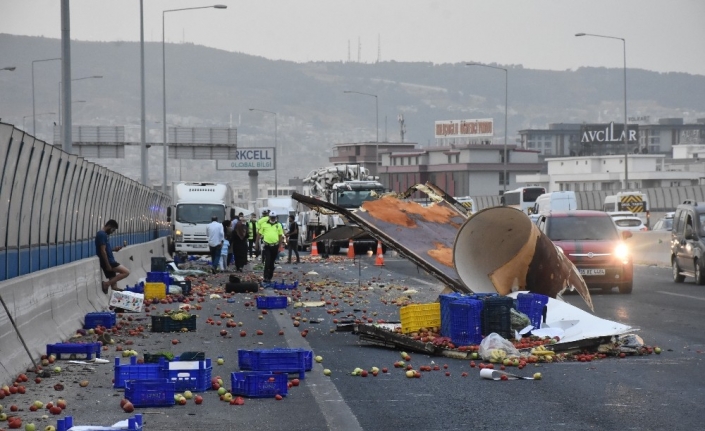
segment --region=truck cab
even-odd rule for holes
[[[377,181],[347,181],[340,183],[333,184],[333,192],[330,199],[332,203],[346,209],[354,210],[360,207],[365,201],[374,200],[384,193],[384,186]]]

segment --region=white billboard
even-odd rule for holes
[[[446,138],[463,138],[486,137],[494,136],[493,119],[469,119],[467,120],[444,120],[435,122],[435,139]]]
[[[237,148],[234,160],[217,160],[216,166],[217,170],[241,170],[245,171],[254,170],[275,170],[275,147],[257,147],[255,148]]]

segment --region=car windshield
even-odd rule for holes
[[[587,217],[571,216],[566,217],[550,217],[547,227],[547,234],[551,240],[555,241],[570,240],[618,240],[619,236],[614,223],[610,217],[586,216]]]
[[[673,220],[672,218],[665,218],[663,219],[662,219],[660,224],[659,229],[668,230],[672,230]]]
[[[639,226],[643,223],[638,219],[632,219],[628,218],[626,219],[619,219],[615,220],[615,224],[620,227],[634,227]]]
[[[218,221],[223,221],[225,216],[225,210],[223,205],[211,204],[182,204],[177,206],[176,211],[176,221],[183,223],[192,223],[197,224],[210,223],[213,216],[218,217]]]
[[[344,208],[358,208],[366,201],[377,199],[384,190],[339,190],[337,196],[337,205]]]

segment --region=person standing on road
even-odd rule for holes
[[[101,268],[108,280],[102,282],[102,292],[107,295],[111,286],[114,291],[120,291],[125,289],[118,289],[117,282],[129,276],[130,271],[115,260],[113,255],[113,251],[119,251],[121,247],[111,248],[109,241],[109,236],[118,230],[118,223],[112,219],[107,221],[103,228],[97,232],[95,239],[96,254],[99,259]]]
[[[265,258],[264,276],[263,274],[264,282],[271,282],[274,270],[274,263],[279,253],[280,248],[284,238],[284,233],[280,222],[278,222],[275,211],[270,211],[268,220],[260,228],[260,234],[263,240],[263,254]]]
[[[252,213],[250,219],[247,223],[248,243],[248,252],[249,258],[254,258],[255,256],[254,250],[257,227],[257,221],[256,214]]]
[[[268,218],[269,210],[265,208],[262,212],[262,216],[256,223],[256,246],[257,250],[261,250],[261,244],[262,236],[260,232],[262,226],[268,222],[269,216]],[[262,251],[261,255],[262,263],[265,263],[264,252]]]
[[[222,224],[218,222],[218,216],[213,216],[210,224],[206,227],[206,231],[212,262],[212,273],[217,273],[223,242],[225,238],[224,229]]]
[[[230,237],[235,260],[236,271],[241,273],[243,268],[247,263],[247,226],[243,216],[238,221]]]
[[[293,215],[289,215],[289,223],[287,235],[288,250],[288,259],[287,263],[291,264],[292,250],[293,250],[296,256],[296,264],[300,263],[300,259],[298,251],[298,226]]]

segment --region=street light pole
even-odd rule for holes
[[[33,120],[32,135],[36,137],[36,123],[34,118],[35,112],[35,107],[34,72],[34,63],[39,62],[50,61],[61,60],[61,58],[53,58],[49,59],[44,59],[36,60],[32,61],[32,100]],[[61,103],[61,101],[58,102]]]
[[[275,154],[274,161],[275,183],[275,196],[278,197],[278,175],[277,162],[278,154],[277,131],[277,118],[278,116],[276,112],[261,109],[253,108],[249,108],[250,111],[255,111],[272,114],[274,115],[274,123],[275,127],[274,132]]]
[[[140,95],[141,99],[141,112],[140,135],[140,155],[141,181],[142,185],[148,185],[148,166],[146,140],[146,114],[145,77],[144,54],[144,27],[143,0],[140,0],[140,71],[141,91]]]
[[[628,142],[629,138],[627,110],[627,77],[626,54],[626,42],[625,38],[587,33],[576,33],[575,37],[588,36],[620,40],[623,42],[623,64],[624,108],[624,131],[623,129],[625,152],[624,168],[625,178],[623,188],[625,191],[629,189],[628,164],[628,155],[629,151]]]
[[[167,142],[166,100],[166,74],[165,51],[165,14],[171,12],[191,10],[211,8],[220,9],[226,9],[227,5],[210,5],[212,6],[193,7],[176,9],[164,10],[162,20],[162,43],[163,77],[163,177],[162,192],[167,193],[167,157],[168,153]]]
[[[508,179],[507,176],[507,149],[508,119],[508,69],[500,67],[488,65],[477,63],[468,63],[465,65],[472,66],[478,66],[501,70],[505,71],[505,107],[504,130],[503,162],[503,193],[506,193]]]
[[[356,94],[373,97],[375,98],[376,116],[376,140],[375,169],[376,176],[379,172],[379,125],[378,102],[378,96],[374,94],[367,93],[349,90],[345,90],[344,93],[349,94]]]

